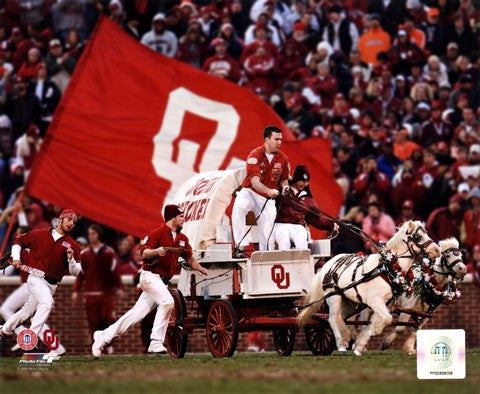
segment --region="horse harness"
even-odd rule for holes
[[[358,286],[363,283],[370,281],[379,276],[387,282],[391,288],[393,294],[392,298],[389,302],[399,297],[405,290],[401,283],[395,282],[396,275],[393,266],[397,263],[399,258],[416,258],[417,254],[413,251],[409,241],[413,242],[422,251],[418,257],[422,258],[426,256],[426,249],[434,242],[430,238],[423,243],[420,243],[422,237],[419,233],[420,228],[417,229],[411,233],[407,233],[408,237],[405,242],[409,251],[409,255],[396,256],[392,255],[391,257],[383,251],[379,253],[381,257],[378,265],[373,269],[367,273],[363,272],[363,265],[367,257],[351,254],[341,257],[336,262],[325,275],[323,281],[323,290],[334,289],[332,293],[327,294],[324,299],[334,295],[343,295],[348,290],[352,288],[355,290],[359,302],[363,304],[362,298],[358,291]],[[345,287],[341,288],[337,285],[341,276],[352,264],[356,264],[352,274],[352,283]],[[361,265],[363,277],[355,281],[356,274]]]

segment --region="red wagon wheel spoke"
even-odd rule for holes
[[[295,330],[283,328],[273,330],[273,339],[275,348],[277,352],[281,356],[290,356],[293,351],[294,347],[296,334]]]
[[[231,357],[235,351],[238,339],[238,323],[236,314],[231,303],[226,300],[217,300],[212,303],[209,310],[206,321],[207,343],[212,354],[216,357]]]
[[[328,355],[332,353],[335,348],[335,342],[333,333],[328,322],[322,319],[318,318],[314,316],[313,319],[317,321],[317,324],[308,326],[305,329],[305,334],[307,345],[311,351],[315,355]]]
[[[175,289],[171,289],[170,292],[174,300],[174,310],[171,315],[167,329],[166,340],[166,346],[171,357],[176,358],[183,358],[187,349],[188,336],[184,324],[187,314],[185,302],[183,296],[179,290]]]

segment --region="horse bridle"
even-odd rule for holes
[[[405,242],[409,251],[413,255],[408,257],[414,258],[417,254],[412,249],[410,243],[411,241],[420,251],[420,255],[428,257],[426,250],[434,241],[429,237],[424,243],[420,243],[422,236],[419,232],[421,230],[427,234],[423,227],[417,227],[413,232],[409,233],[407,231],[407,239]]]
[[[447,272],[439,272],[434,270],[432,271],[436,273],[444,276],[448,276],[450,275],[455,278],[457,274],[453,269],[454,266],[459,263],[463,263],[463,259],[461,258],[462,254],[461,250],[460,249],[455,247],[451,247],[442,252],[441,260],[441,264],[447,269]],[[445,256],[445,255],[449,253],[453,253],[455,257],[456,256],[460,256],[459,258],[454,260],[453,262],[449,263],[448,262]]]

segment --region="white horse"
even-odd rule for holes
[[[414,270],[416,286],[416,293],[409,297],[402,295],[396,302],[396,306],[403,308],[407,308],[422,312],[433,313],[442,302],[446,300],[451,300],[460,296],[460,292],[456,288],[456,282],[463,280],[466,273],[466,266],[463,262],[458,240],[454,238],[450,238],[439,242],[441,250],[441,257],[436,259],[433,266],[428,265],[420,267]],[[416,354],[415,348],[416,334],[417,330],[423,328],[429,320],[428,318],[423,318],[418,328],[410,327],[411,331],[403,347],[403,351],[408,354]],[[381,345],[382,349],[387,349],[397,338],[401,334],[408,328],[404,326],[397,326],[392,333],[384,337]],[[398,320],[400,322],[406,322],[410,320],[410,315],[405,313],[401,313]]]
[[[336,339],[336,343],[338,351],[346,351],[350,337],[350,331],[346,326],[342,316],[342,300],[347,299],[357,304],[364,304],[372,309],[373,315],[370,323],[356,338],[354,349],[355,355],[361,355],[365,349],[372,336],[381,334],[386,326],[393,320],[387,305],[394,295],[395,282],[400,283],[404,281],[404,274],[410,269],[414,259],[421,255],[427,254],[432,259],[440,256],[440,248],[428,235],[421,221],[408,221],[401,225],[397,232],[388,242],[383,253],[372,254],[365,258],[352,254],[344,254],[338,255],[329,260],[313,278],[310,293],[306,294],[305,302],[306,306],[296,319],[300,327],[304,326],[312,315],[318,310],[325,299],[329,307],[329,322]]]

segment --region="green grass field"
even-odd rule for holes
[[[49,370],[35,371],[18,371],[18,358],[0,358],[0,394],[16,393],[69,393],[127,393],[140,394],[152,392],[159,393],[315,393],[353,393],[357,394],[368,393],[411,394],[415,393],[442,394],[480,393],[480,350],[470,350],[467,355],[467,378],[463,380],[450,380],[419,381],[416,377],[416,357],[404,355],[397,351],[379,352],[370,352],[359,358],[350,354],[334,353],[327,357],[316,357],[306,353],[296,352],[290,357],[280,357],[273,353],[247,354],[238,354],[228,359],[216,359],[208,354],[189,354],[182,360],[173,360],[166,356],[109,356],[96,360],[91,357],[65,357],[55,362]]]

